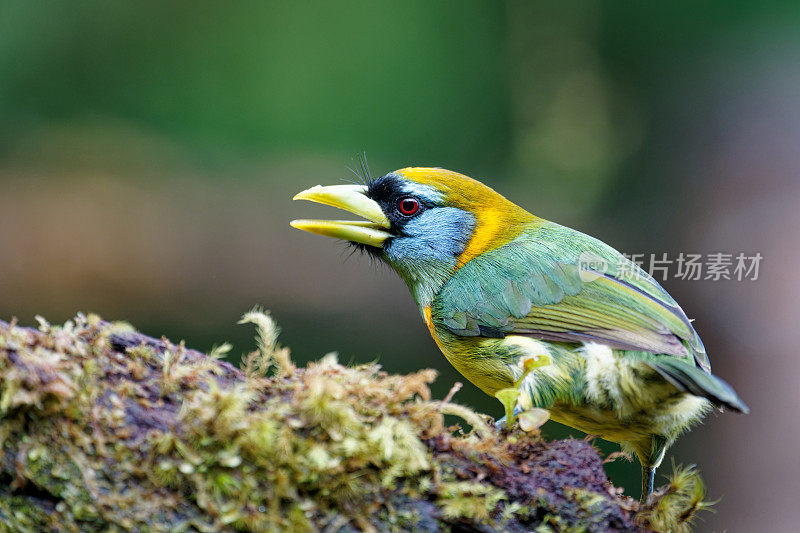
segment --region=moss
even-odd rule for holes
[[[693,465],[686,467],[677,467],[673,466],[673,473],[670,477],[670,484],[666,487],[662,487],[640,510],[638,516],[639,523],[646,527],[659,531],[668,531],[678,533],[691,531],[691,527],[699,511],[710,508],[712,503],[704,501],[706,494],[705,484]]]
[[[500,502],[508,498],[503,491],[493,486],[471,481],[450,481],[441,483],[438,488],[438,497],[437,502],[440,507],[445,518],[456,519],[466,519],[479,523],[491,521],[494,512]]]
[[[598,453],[587,443],[572,440],[545,443],[535,430],[499,434],[484,417],[457,403],[431,400],[429,386],[437,374],[431,369],[401,376],[384,373],[377,364],[343,367],[332,353],[300,369],[292,363],[289,350],[278,345],[278,329],[267,314],[254,309],[242,321],[256,325],[258,350],[245,356],[241,370],[220,359],[231,347],[223,344],[208,356],[177,344],[140,335],[129,324],[104,322],[98,317],[81,315],[60,327],[40,319],[38,330],[0,323],[0,530],[18,531],[138,529],[143,531],[386,530],[429,530],[459,528],[490,530],[638,529],[684,527],[703,500],[691,495],[695,474],[680,477],[640,512],[637,503],[609,490]],[[471,430],[445,427],[444,415],[459,416]]]

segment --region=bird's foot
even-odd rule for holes
[[[505,429],[508,430],[511,428],[508,425],[507,416],[503,416],[503,417],[495,421],[494,425],[495,425],[496,429],[501,430]],[[516,406],[513,412],[515,417],[524,411],[523,407]]]
[[[654,487],[654,479],[656,467],[652,466],[642,466],[642,493],[640,503],[645,503],[650,495],[653,493]]]

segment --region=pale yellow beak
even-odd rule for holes
[[[292,227],[320,235],[347,240],[376,247],[381,247],[385,240],[393,235],[386,231],[390,228],[391,224],[377,203],[366,196],[366,187],[361,185],[345,185],[323,186],[318,185],[294,195],[293,200],[306,200],[339,208],[363,217],[366,221],[328,220],[296,220],[289,222]]]

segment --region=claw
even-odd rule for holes
[[[507,417],[503,415],[503,417],[495,421],[494,426],[499,430],[505,429],[509,430],[510,428],[507,423]],[[513,413],[515,417],[525,410],[517,404],[514,409]]]

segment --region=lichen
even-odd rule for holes
[[[333,353],[300,369],[291,361],[289,349],[278,345],[278,329],[267,313],[254,309],[242,319],[257,326],[257,350],[245,356],[240,370],[221,359],[231,348],[224,344],[207,356],[178,344],[139,335],[129,324],[105,322],[95,315],[81,315],[59,327],[39,318],[38,330],[0,322],[0,531],[97,531],[104,530],[181,531],[448,530],[453,528],[509,531],[595,529],[639,530],[684,527],[703,504],[694,473],[680,476],[640,511],[637,503],[609,487],[596,449],[577,439],[545,443],[534,429],[499,433],[485,417],[455,402],[431,400],[429,386],[437,375],[432,369],[401,376],[385,373],[377,364],[342,366]],[[445,426],[445,414],[459,416],[470,430]]]

